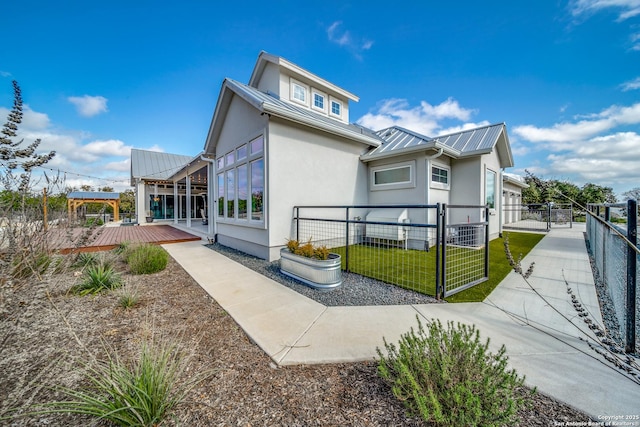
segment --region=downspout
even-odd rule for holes
[[[499,237],[502,238],[503,236],[503,221],[504,209],[504,205],[505,199],[504,201],[503,175],[505,170],[504,166],[501,171],[499,183],[499,191],[500,199],[499,197],[500,202],[499,217]]]
[[[427,164],[426,178],[428,181],[429,173],[430,175],[430,170],[429,168],[431,165],[430,161],[439,157],[443,154],[444,150],[441,146],[438,150],[438,152],[430,156],[426,156]],[[426,197],[425,204],[430,204],[429,196],[430,194],[430,188],[427,180],[426,184]],[[429,215],[427,212],[427,216],[426,221],[428,223],[430,222],[428,216]],[[435,221],[439,221],[439,218],[436,218]],[[435,243],[439,245],[439,242]]]
[[[208,217],[207,219],[209,226],[209,233],[214,235],[214,240],[217,241],[217,223],[214,212],[218,212],[213,205],[215,199],[217,203],[217,199],[215,196],[217,193],[215,186],[217,185],[217,175],[215,159],[208,158],[203,155],[200,155],[200,159],[210,164],[211,166],[207,168],[208,174],[208,182],[211,183],[207,185],[207,206]]]

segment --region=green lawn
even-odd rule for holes
[[[487,281],[446,298],[447,302],[479,302],[484,300],[507,275],[511,271],[511,267],[505,255],[503,238],[498,238],[491,241],[489,245],[489,278]],[[508,237],[510,249],[512,254],[517,260],[520,255],[526,256],[531,250],[544,236],[544,234],[527,233],[517,232],[504,232],[503,236]]]
[[[350,253],[349,271],[430,295],[435,295],[435,247],[430,251],[405,250],[397,248],[381,248],[359,245],[353,245],[349,247]],[[504,279],[511,269],[504,251],[504,241],[501,237],[490,242],[489,249],[489,280],[445,299],[449,302],[480,302]],[[540,234],[513,232],[504,233],[509,239],[511,252],[516,259],[521,253],[524,257],[545,235]],[[478,249],[462,248],[455,248],[448,251],[449,264],[466,262],[466,267],[472,271],[480,270],[483,261],[481,257],[465,257],[463,253],[478,253]],[[344,265],[345,247],[330,249],[343,256],[343,270],[346,266]]]

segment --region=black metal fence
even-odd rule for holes
[[[637,341],[636,331],[640,305],[638,301],[637,290],[637,281],[640,274],[640,251],[637,246],[638,222],[637,202],[629,199],[628,203],[588,205],[587,226],[587,236],[591,253],[594,259],[597,271],[604,284],[616,315],[621,337],[624,341],[626,352],[635,352]],[[613,223],[619,218],[622,222],[626,216],[626,222]]]
[[[448,296],[486,280],[488,222],[479,220],[486,206],[450,206],[437,204],[433,205],[370,205],[348,206],[295,206],[294,211],[293,238],[301,242],[311,241],[315,245],[324,245],[342,256],[342,267],[345,271],[359,274],[426,294],[438,297]],[[486,211],[483,218],[489,218]]]
[[[503,204],[503,229],[538,231],[548,231],[552,228],[566,227],[571,228],[573,224],[573,217],[574,213],[572,204],[544,203],[546,204],[529,204],[525,205],[519,204]]]

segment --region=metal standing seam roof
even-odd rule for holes
[[[367,144],[374,146],[380,145],[383,142],[375,132],[367,128],[354,124],[348,124],[322,115],[309,110],[281,100],[277,95],[270,92],[264,92],[255,88],[231,79],[227,78],[226,82],[237,94],[260,110],[269,113],[276,112],[281,113],[289,118],[296,117],[301,118],[310,123],[317,123],[320,127],[339,130],[348,135],[363,137]]]
[[[442,148],[446,149],[449,153],[460,157],[488,152],[495,146],[504,128],[504,123],[490,125],[435,137],[428,137],[412,131],[396,126],[381,130],[375,133],[385,142],[380,146],[361,157],[365,161],[373,159],[398,155],[407,152],[431,148],[435,149]]]
[[[81,191],[74,191],[67,194],[67,199],[78,199],[82,200],[84,199],[89,200],[98,199],[103,200],[120,199],[120,193],[114,192],[103,192]]]
[[[174,174],[192,160],[192,156],[181,155],[135,149],[131,149],[131,175],[132,181],[137,178],[152,180],[168,180]]]

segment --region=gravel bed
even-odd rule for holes
[[[297,292],[326,306],[361,306],[384,305],[404,305],[438,303],[444,302],[423,294],[356,274],[343,272],[343,283],[339,288],[331,290],[316,290],[281,273],[279,266],[279,261],[270,262],[224,246],[216,243],[206,246],[283,285]]]

